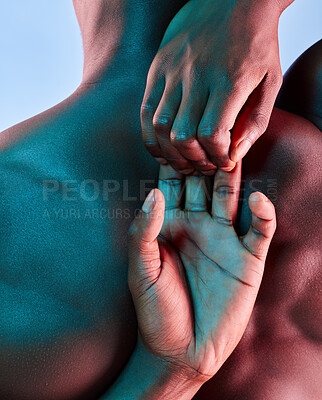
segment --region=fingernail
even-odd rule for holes
[[[263,200],[263,196],[258,192],[254,193],[252,193],[251,198],[252,201],[257,202],[261,201]]]
[[[227,167],[220,167],[221,170],[227,172],[228,172],[232,171],[235,167],[235,165]]]
[[[214,175],[217,169],[215,168],[216,169],[208,170],[202,170],[200,171],[203,175],[210,176]]]
[[[179,168],[178,172],[184,175],[192,174],[191,173],[195,170],[190,168],[188,169],[184,169],[180,170]]]
[[[249,140],[245,139],[244,139],[236,146],[232,155],[232,157],[231,159],[236,162],[241,160],[246,154],[250,148],[251,147],[251,143]]]
[[[166,159],[165,159],[161,157],[156,157],[155,160],[159,163],[163,165],[167,165],[168,164]]]
[[[155,203],[154,190],[154,188],[149,194],[145,200],[142,207],[142,211],[145,213],[148,213],[152,211],[154,207]]]

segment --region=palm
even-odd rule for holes
[[[159,189],[163,192],[155,191],[160,197],[150,214],[144,214],[145,228],[138,231],[133,230],[135,240],[130,241],[130,256],[129,281],[136,309],[140,333],[145,343],[153,353],[178,365],[187,366],[208,378],[213,376],[240,340],[250,316],[259,287],[269,244],[275,229],[275,220],[274,207],[263,195],[257,194],[257,202],[252,194],[249,202],[252,213],[252,225],[245,237],[238,237],[232,224],[236,216],[239,197],[240,173],[240,163],[231,173],[218,171],[215,176],[212,195],[207,198],[203,177],[188,176],[185,180],[185,199],[182,205],[183,177],[171,168],[162,166],[160,170]],[[207,208],[211,196],[211,212]],[[135,226],[142,226],[137,219]]]
[[[226,276],[230,278],[246,284],[246,286],[256,286],[258,283],[258,274],[262,272],[264,261],[253,254],[241,243],[243,243],[237,235],[234,228],[231,224],[221,222],[211,217],[208,212],[187,212],[179,210],[173,210],[165,211],[165,218],[161,233],[162,237],[174,244],[180,256],[181,260],[186,260],[185,267],[189,258],[193,258],[193,263],[197,266],[207,261],[216,268],[226,272]],[[246,272],[245,267],[248,272],[246,276],[241,274]]]
[[[207,199],[202,182],[203,178],[188,177],[186,181],[185,210],[180,209],[180,193],[182,189],[179,175],[172,170],[163,168],[166,179],[161,178],[159,186],[165,196],[166,206],[165,217],[161,232],[162,238],[174,246],[184,266],[187,283],[187,289],[182,285],[181,292],[175,291],[175,298],[189,297],[192,305],[189,313],[185,312],[185,323],[195,325],[188,336],[181,337],[182,350],[195,362],[194,367],[199,370],[202,364],[205,375],[214,375],[219,360],[226,359],[239,341],[249,319],[262,276],[267,246],[262,246],[262,251],[255,255],[249,250],[247,242],[237,236],[232,224],[237,212],[240,175],[240,169],[228,174],[221,171],[217,173],[214,185],[220,188],[213,194],[211,215],[207,210]],[[163,262],[177,263],[177,258],[167,259],[163,258]],[[204,360],[206,356],[210,361],[206,367]],[[170,287],[178,283],[172,278]],[[220,183],[220,179],[227,180]],[[225,338],[223,342],[220,338]]]

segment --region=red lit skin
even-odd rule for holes
[[[92,219],[81,220],[77,225],[74,220],[46,219],[41,217],[44,206],[41,179],[53,175],[60,179],[113,179],[120,182],[128,179],[130,196],[137,196],[136,202],[123,198],[121,192],[112,193],[108,202],[97,201],[94,208],[127,209],[133,216],[135,208],[141,208],[143,199],[139,199],[141,180],[152,179],[156,187],[159,167],[142,144],[139,112],[146,85],[146,77],[166,28],[185,2],[161,1],[86,1],[75,2],[85,46],[84,79],[78,90],[62,103],[44,113],[7,130],[1,134],[1,178],[3,183],[0,198],[1,221],[0,252],[1,280],[0,302],[6,315],[5,324],[0,323],[0,397],[18,400],[61,400],[117,397],[116,379],[129,394],[138,387],[137,399],[145,391],[157,395],[177,388],[183,395],[188,390],[185,379],[178,371],[169,374],[143,346],[136,347],[137,323],[131,295],[127,283],[128,258],[126,249],[126,235],[131,221],[127,218],[112,218],[105,223]],[[243,337],[232,354],[213,378],[204,384],[196,395],[196,399],[243,400],[307,400],[321,397],[321,293],[320,244],[321,230],[319,217],[321,185],[320,170],[321,129],[319,108],[321,89],[318,82],[321,48],[320,42],[295,63],[282,88],[282,96],[278,106],[288,112],[274,108],[266,133],[257,141],[243,160],[243,182],[246,187],[238,227],[249,224],[247,202],[254,179],[256,188],[272,198],[278,219],[278,228],[272,241],[259,294]],[[19,326],[17,318],[9,318],[9,309],[14,309],[28,319],[26,327]],[[56,195],[45,205],[50,210],[67,206]],[[38,337],[44,331],[51,331],[51,337],[39,344]],[[269,179],[275,181],[277,189],[272,195],[266,184]],[[24,340],[18,345],[11,340],[18,333]],[[114,12],[116,23],[103,23]],[[85,206],[79,199],[72,205],[82,210]],[[62,263],[61,254],[70,256],[69,262]],[[94,314],[95,322],[88,325],[84,323]],[[123,373],[134,368],[140,375]],[[142,376],[149,376],[148,382],[139,383]],[[49,324],[47,315],[52,315],[56,318]],[[36,302],[28,302],[31,295]]]
[[[167,162],[186,175],[197,169],[206,175],[213,175],[216,167],[231,171],[237,161],[241,160],[253,144],[266,130],[277,94],[282,83],[282,75],[279,57],[278,32],[278,24],[281,13],[292,1],[250,0],[191,0],[177,13],[167,29],[149,71],[141,112],[143,139],[147,148],[156,159],[163,164]]]
[[[274,205],[261,193],[253,193],[248,201],[252,214],[252,225],[247,234],[239,238],[233,226],[237,213],[239,198],[241,167],[240,162],[231,173],[220,171],[216,172],[211,199],[211,212],[207,207],[207,192],[204,178],[195,176],[184,178],[169,166],[161,166],[158,189],[152,191],[143,206],[142,212],[134,221],[129,232],[129,285],[135,305],[140,337],[146,349],[171,371],[183,380],[190,389],[187,393],[178,393],[176,398],[189,399],[200,386],[214,376],[239,342],[249,320],[261,281],[265,260],[270,242],[275,231],[276,223]],[[163,399],[173,398],[170,391]],[[185,184],[185,200],[181,195]],[[181,209],[182,199],[185,204]]]

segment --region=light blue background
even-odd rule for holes
[[[75,90],[81,81],[83,60],[81,38],[71,0],[0,0],[0,52],[1,56],[0,69],[0,132],[5,129],[54,105],[68,96]],[[296,0],[285,12],[280,19],[280,52],[283,71],[308,47],[322,37],[322,0]]]

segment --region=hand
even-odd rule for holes
[[[146,88],[141,110],[142,135],[145,145],[151,154],[162,164],[168,164],[185,175],[197,170],[207,175],[212,175],[217,167],[230,171],[247,152],[251,146],[266,130],[277,94],[282,82],[278,43],[278,23],[283,1],[253,0],[190,0],[176,15],[166,31],[158,52],[149,71]]]
[[[262,278],[266,256],[276,225],[274,205],[262,194],[257,192],[252,194],[249,199],[249,204],[252,214],[252,224],[247,234],[238,238],[233,226],[237,211],[240,181],[240,162],[232,172],[218,171],[215,176],[212,199],[211,213],[207,208],[207,192],[205,188],[205,177],[190,176],[186,178],[185,199],[184,210],[180,204],[184,178],[170,167],[161,167],[159,185],[160,190],[156,189],[150,193],[143,206],[141,213],[132,224],[129,234],[129,271],[128,280],[136,311],[141,339],[148,350],[164,361],[168,362],[171,367],[189,375],[189,379],[197,379],[208,380],[215,374],[237,345],[247,325]]]

